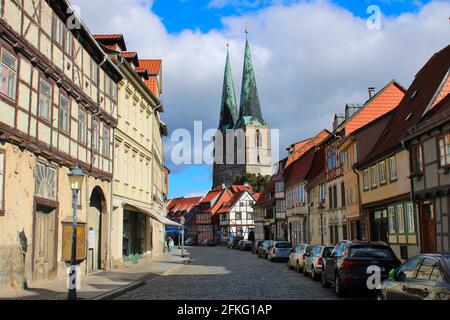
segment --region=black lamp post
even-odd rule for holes
[[[71,260],[69,275],[68,300],[77,300],[76,283],[76,269],[77,265],[76,250],[77,234],[76,236],[77,228],[77,211],[78,197],[78,193],[81,188],[83,181],[85,175],[82,170],[77,166],[71,170],[68,175],[70,185],[72,192],[73,219],[72,241]]]
[[[319,207],[320,216],[321,232],[321,244],[324,244],[324,234],[323,217],[323,209],[325,208],[323,204],[321,203],[320,202],[318,209]]]

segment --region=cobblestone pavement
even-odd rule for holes
[[[278,262],[272,263],[248,252],[227,249],[223,247],[193,247],[189,249],[191,256],[191,263],[177,269],[175,273],[161,277],[152,282],[125,294],[116,299],[168,299],[182,300],[211,299],[234,299],[238,300],[255,299],[280,299],[284,300],[307,299],[336,299],[333,289],[322,289],[321,284],[292,270],[288,270],[285,262]]]

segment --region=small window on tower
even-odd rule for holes
[[[257,148],[261,147],[262,143],[262,135],[260,131],[258,130],[260,129],[256,130],[256,144],[255,142]]]

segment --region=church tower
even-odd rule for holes
[[[214,152],[215,160],[213,168],[213,188],[223,184],[230,185],[233,181],[233,177],[249,173],[259,175],[272,175],[271,156],[270,128],[264,120],[262,115],[248,39],[246,39],[243,74],[240,100],[239,117],[237,114],[236,101],[231,71],[231,67],[228,49],[226,61],[219,126],[214,143]]]

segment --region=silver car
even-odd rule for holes
[[[268,260],[271,262],[282,259],[284,260],[288,259],[292,249],[292,247],[291,243],[284,241],[275,241],[270,248],[268,252]]]
[[[324,268],[325,259],[330,255],[334,248],[333,246],[318,245],[313,247],[311,251],[306,257],[304,271],[305,276],[311,275],[313,280],[318,280]]]
[[[312,246],[308,244],[303,243],[298,245],[297,246],[293,251],[291,251],[288,262],[288,267],[289,269],[294,268],[299,272],[303,272],[304,265],[305,261],[305,255],[311,251],[309,250],[313,247]]]

